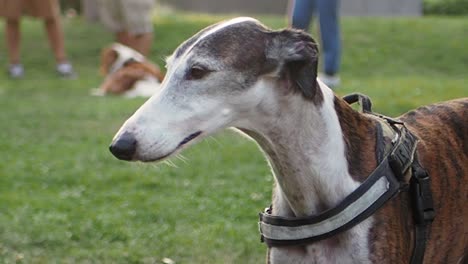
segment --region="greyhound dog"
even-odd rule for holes
[[[375,153],[379,143],[376,136],[380,121],[372,115],[356,111],[317,78],[318,49],[314,40],[304,32],[292,29],[270,30],[255,19],[242,17],[226,21],[207,27],[180,45],[167,60],[167,74],[162,84],[162,91],[148,100],[125,122],[112,141],[110,150],[118,158],[124,160],[149,162],[162,160],[224,128],[233,127],[255,140],[263,151],[272,169],[275,184],[272,205],[269,212],[273,218],[298,219],[319,214],[335,207],[357,190],[380,163]],[[424,263],[466,263],[468,214],[466,210],[468,166],[468,97],[419,108],[398,118],[418,141],[415,157],[430,176],[435,218],[429,228],[430,235],[425,246]],[[415,236],[409,193],[403,191],[390,199],[377,211],[352,227],[324,239],[295,245],[269,245],[267,259],[268,263],[408,263],[412,255]],[[295,231],[299,237],[306,229],[289,230],[285,226],[285,233]]]

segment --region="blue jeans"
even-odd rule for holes
[[[318,12],[322,46],[321,44],[321,50],[324,60],[324,72],[329,75],[333,75],[339,72],[341,56],[341,42],[339,22],[339,0],[293,0],[292,17],[291,19],[292,23],[292,27],[308,31],[308,30],[313,14]]]

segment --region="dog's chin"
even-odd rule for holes
[[[131,161],[138,161],[146,163],[153,162],[159,162],[164,160],[178,153],[190,145],[194,143],[196,138],[197,139],[201,137],[199,137],[202,133],[202,131],[198,131],[196,132],[191,134],[184,138],[173,150],[164,152],[162,152],[167,154],[149,155],[145,155],[137,156]]]
[[[178,150],[179,149],[175,149],[167,154],[159,155],[154,155],[148,156],[146,155],[138,156],[132,161],[137,161],[145,163],[158,162],[162,161],[170,157],[175,154]]]

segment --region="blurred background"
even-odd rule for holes
[[[255,144],[234,132],[226,131],[206,140],[182,153],[183,159],[175,158],[164,164],[128,163],[116,160],[108,151],[108,145],[121,125],[146,99],[142,98],[128,99],[118,96],[90,97],[90,90],[99,86],[104,77],[99,74],[101,50],[116,40],[115,36],[96,21],[97,10],[90,1],[61,0],[61,23],[67,52],[77,74],[76,79],[61,79],[53,70],[55,66],[41,20],[25,17],[21,21],[21,56],[25,71],[24,79],[11,79],[5,69],[0,71],[0,263],[264,263],[266,248],[258,240],[257,213],[270,204],[273,181],[269,167]],[[418,106],[468,95],[468,0],[344,0],[342,4],[341,32],[343,49],[341,71],[341,84],[335,91],[339,97],[352,92],[364,93],[372,98],[375,111],[392,116],[397,116]],[[277,29],[287,27],[287,1],[166,0],[156,3],[151,20],[154,31],[149,59],[164,68],[164,60],[181,43],[204,27],[221,20],[241,15],[254,16],[270,27]],[[0,66],[8,66],[4,28],[0,26]],[[316,20],[309,31],[315,38],[319,37]]]
[[[468,12],[468,0],[397,0],[393,1],[385,0],[349,0],[341,2],[341,10],[343,15],[360,16],[398,16],[443,15],[466,15]],[[202,0],[198,1],[182,0],[160,0],[159,3],[179,10],[208,13],[237,13],[260,14],[276,14],[280,15],[285,12],[288,2],[283,0],[266,0],[250,1],[246,0],[230,1]],[[72,8],[76,10],[82,10],[82,6],[79,0],[60,0],[61,6],[65,9]]]

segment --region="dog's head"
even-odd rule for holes
[[[123,67],[127,64],[134,62],[144,62],[145,60],[144,56],[135,50],[131,48],[118,43],[114,43],[108,47],[104,48],[101,52],[101,63],[100,70],[101,74],[105,75],[105,76],[113,73],[117,71]]]
[[[316,79],[317,75],[318,49],[314,40],[305,32],[289,29],[275,31],[268,29],[253,18],[237,18],[208,27],[181,44],[167,60],[167,73],[162,85],[162,91],[151,98],[127,120],[115,137],[110,148],[113,154],[120,159],[129,160],[154,161],[170,156],[184,147],[206,136],[226,127],[233,126],[248,129],[254,129],[259,115],[272,114],[268,112],[284,98],[297,97],[319,103],[323,98]]]
[[[154,90],[153,94],[158,91],[159,83],[163,81],[164,75],[158,66],[145,59],[143,55],[131,48],[118,43],[115,43],[110,46],[103,49],[101,53],[101,62],[100,71],[102,75],[106,76],[104,82],[100,85],[100,89],[96,92],[94,92],[95,95],[116,94],[125,94],[129,91],[134,92],[137,83],[142,81],[154,83]],[[143,95],[148,96],[145,92]]]

